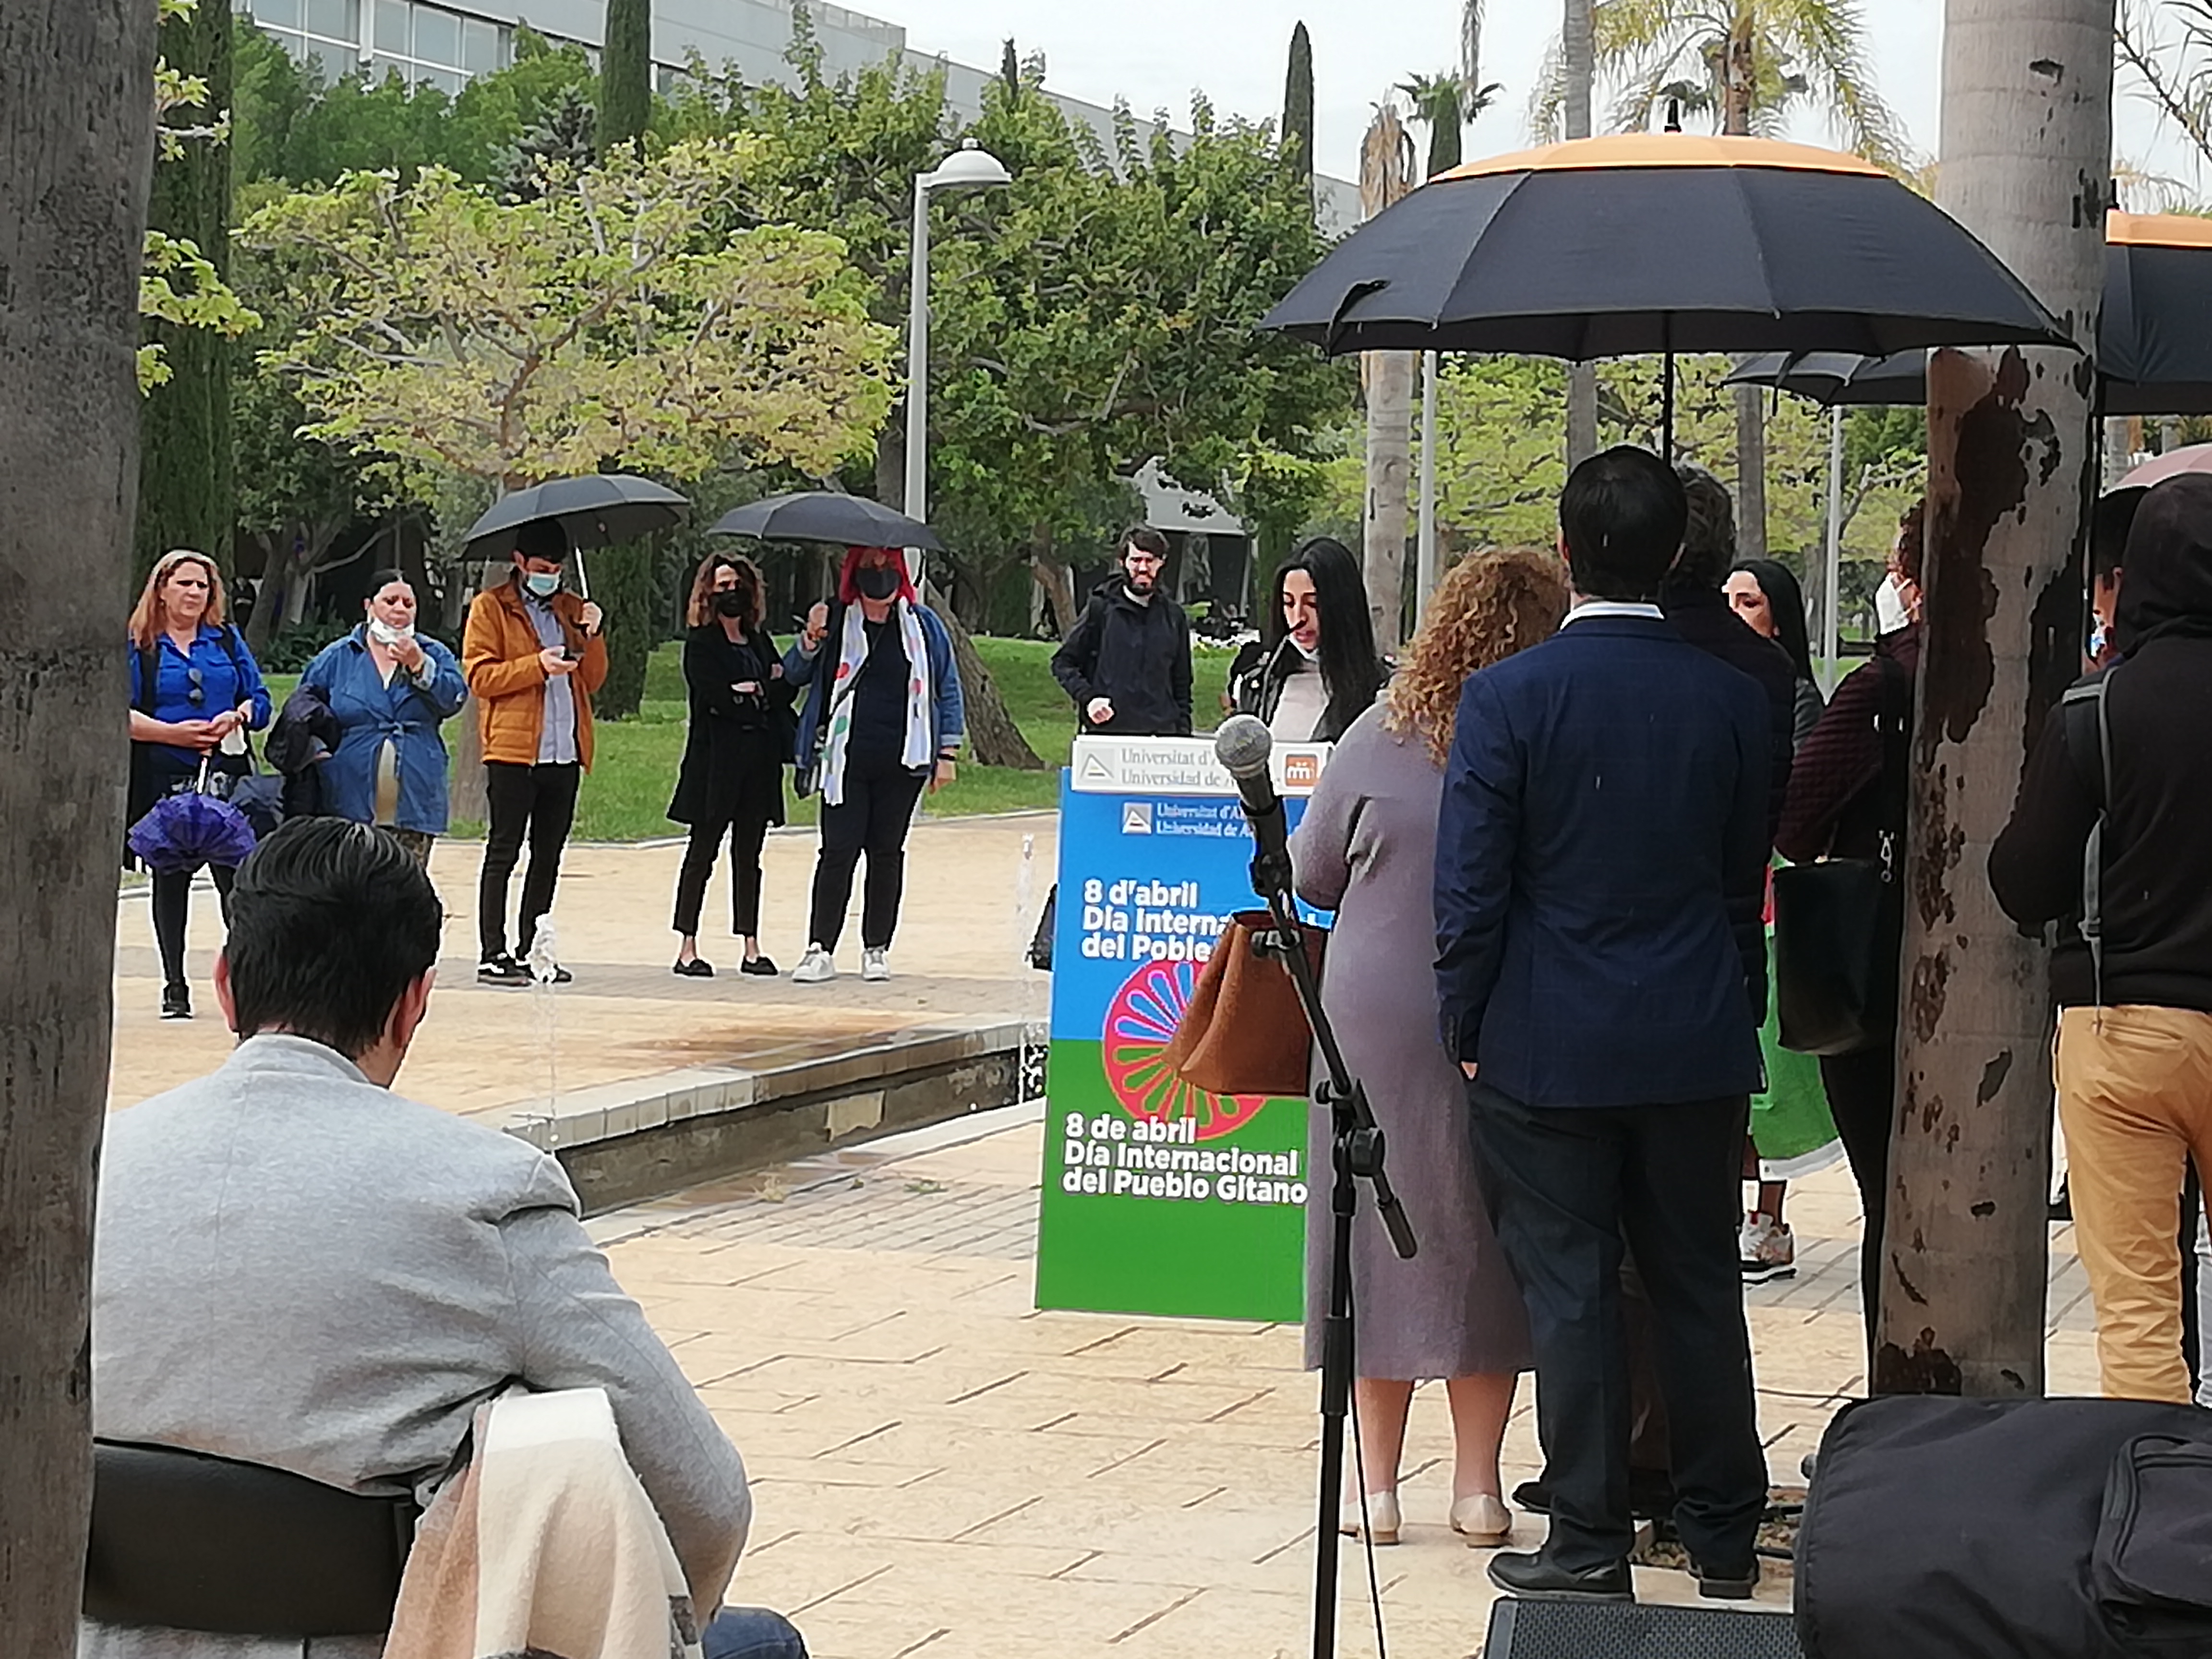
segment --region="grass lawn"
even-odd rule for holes
[[[594,769],[582,783],[574,834],[580,841],[636,841],[680,835],[683,830],[665,817],[684,743],[686,711],[678,643],[657,649],[649,664],[644,698],[636,717],[598,726]],[[961,763],[954,785],[924,801],[928,816],[953,817],[1054,806],[1076,726],[1074,710],[1048,671],[1054,646],[1045,641],[978,637],[975,646],[1018,726],[1048,769],[1036,773]],[[1203,729],[1216,723],[1231,653],[1201,649],[1193,665],[1195,722]],[[813,823],[817,803],[811,799],[789,802],[792,823]],[[297,676],[270,676],[271,694],[280,706]],[[482,824],[456,821],[452,833],[465,839],[482,836]]]

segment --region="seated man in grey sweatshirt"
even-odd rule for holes
[[[100,1438],[178,1448],[276,1468],[362,1494],[422,1494],[457,1462],[477,1406],[507,1388],[604,1389],[629,1458],[662,1521],[701,1613],[717,1608],[746,1538],[752,1508],[742,1462],[582,1227],[577,1198],[558,1162],[522,1141],[393,1094],[391,1088],[430,998],[443,911],[426,874],[394,838],[369,826],[319,817],[286,823],[240,866],[216,988],[240,1046],[218,1071],[111,1117],[100,1175],[93,1291],[94,1427]],[[266,1638],[86,1621],[81,1659],[375,1659],[381,1638]],[[774,1613],[737,1608],[708,1624],[707,1654],[804,1659],[797,1632]]]

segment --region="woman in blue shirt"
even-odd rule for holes
[[[320,765],[325,802],[331,814],[389,829],[426,868],[434,840],[448,826],[447,755],[438,728],[461,708],[466,687],[458,662],[447,647],[416,633],[416,599],[408,579],[394,569],[373,576],[363,623],[316,655],[301,675],[301,690],[317,692],[330,708],[343,734],[337,747]]]
[[[258,668],[238,630],[226,623],[222,580],[211,558],[193,550],[175,550],[156,562],[130,618],[131,738],[134,745],[129,822],[135,823],[161,797],[195,780],[204,765],[210,772],[237,775],[252,768],[245,732],[268,725],[271,705]],[[161,1018],[190,1018],[191,1012],[185,967],[185,930],[193,870],[152,873],[151,910],[164,972]],[[226,914],[234,870],[217,866],[211,872]]]

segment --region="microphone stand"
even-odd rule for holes
[[[1279,959],[1289,973],[1322,1057],[1328,1076],[1317,1087],[1317,1099],[1329,1109],[1332,1126],[1332,1171],[1328,1308],[1322,1330],[1320,1409],[1323,1421],[1318,1500],[1313,1645],[1314,1659],[1334,1659],[1336,1642],[1337,1583],[1340,1546],[1336,1510],[1340,1502],[1346,1425],[1350,1408],[1354,1358],[1351,1251],[1359,1180],[1370,1183],[1376,1211],[1399,1258],[1411,1260],[1418,1250],[1413,1231],[1386,1177],[1384,1133],[1375,1121],[1362,1084],[1351,1074],[1324,1009],[1305,944],[1305,926],[1297,915],[1287,854],[1262,851],[1251,863],[1254,890],[1264,896],[1271,918],[1270,930],[1255,939],[1255,950]]]

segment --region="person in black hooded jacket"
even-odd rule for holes
[[[1084,732],[1118,737],[1188,736],[1193,729],[1190,629],[1183,611],[1158,587],[1168,550],[1165,538],[1156,530],[1140,526],[1126,534],[1120,575],[1103,580],[1052,659],[1052,672],[1075,704]]]
[[[2102,950],[2096,960],[2077,927],[2067,928],[2052,961],[2053,991],[2060,1009],[2057,1075],[2077,1238],[2094,1301],[2104,1391],[2109,1395],[2182,1401],[2190,1396],[2182,1338],[2179,1206],[2187,1160],[2212,1170],[2212,477],[2189,474],[2157,485],[2142,500],[2128,538],[2112,643],[2118,659],[2083,684],[2104,679],[2103,732],[2052,710],[2035,741],[2010,821],[1992,848],[1988,870],[1998,902],[2023,928],[2038,929],[2083,913],[2087,851],[2105,799],[2098,861]]]

